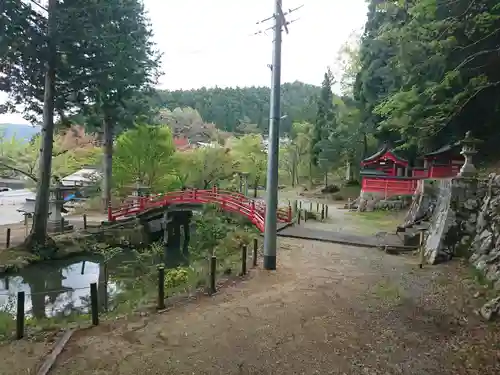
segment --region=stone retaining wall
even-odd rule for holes
[[[476,212],[472,212],[469,218],[466,222],[466,225],[474,226],[474,236],[471,242],[470,251],[470,261],[473,266],[484,274],[487,280],[500,292],[500,175],[491,175],[488,181],[478,188],[478,195],[483,197],[478,203],[478,208]]]
[[[488,179],[480,180],[472,178],[456,178],[449,180],[441,180],[438,202],[431,219],[431,225],[427,234],[425,245],[425,253],[428,263],[433,264],[448,259],[456,255],[467,257],[471,265],[481,273],[492,287],[500,294],[500,175],[490,175]],[[481,310],[481,314],[487,319],[500,315],[500,296],[486,303]]]

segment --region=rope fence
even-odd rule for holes
[[[108,281],[102,282],[94,282],[84,287],[55,290],[51,290],[40,292],[30,293],[23,291],[17,292],[17,301],[15,314],[16,326],[15,336],[18,341],[25,336],[25,327],[26,317],[25,304],[27,296],[44,295],[51,293],[68,293],[80,290],[90,290],[90,311],[91,323],[95,326],[99,325],[100,314],[108,311],[107,302],[107,289],[105,296],[99,297],[99,287],[108,287]],[[251,259],[251,267],[255,268],[258,264],[259,250],[258,239],[253,239],[251,255],[250,258],[247,244],[240,244],[240,250],[239,269],[238,276],[245,276],[248,272],[248,263]],[[156,310],[164,310],[166,307],[166,290],[165,286],[166,276],[166,271],[165,267],[161,265],[157,267],[157,295]],[[209,259],[208,284],[205,290],[210,297],[217,293],[217,278],[218,272],[217,267],[217,257],[213,254]],[[0,295],[14,297],[16,294],[12,293],[5,293]],[[101,297],[105,298],[105,301],[100,301]]]

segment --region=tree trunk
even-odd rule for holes
[[[291,177],[292,183],[292,187],[295,187],[295,178],[297,171],[297,154],[295,150],[294,149],[292,160],[292,179]]]
[[[351,163],[349,159],[346,162],[346,174],[345,178],[347,182],[351,182],[352,180],[352,176]]]
[[[328,185],[328,172],[326,171],[325,170],[324,179],[325,189]]]
[[[104,139],[103,150],[104,157],[103,160],[103,169],[102,192],[102,207],[105,214],[108,209],[111,205],[112,175],[112,168],[113,146],[113,125],[108,117],[105,117],[103,124]]]
[[[101,262],[99,265],[98,284],[98,297],[100,305],[101,305],[102,311],[107,312],[108,310],[108,284],[109,278],[107,266],[105,262]]]
[[[309,184],[311,189],[313,186],[312,169],[312,165],[313,165],[312,161],[309,161]]]
[[[58,0],[49,0],[48,9],[48,59],[46,67],[43,117],[42,140],[40,152],[38,177],[35,209],[31,234],[27,239],[27,244],[31,247],[36,244],[44,244],[47,237],[47,225],[49,210],[50,180],[51,176],[52,157],[54,132],[54,98],[56,54],[56,44],[54,39],[55,27],[55,18],[54,11]]]
[[[363,159],[366,159],[364,158],[368,157],[368,142],[366,132],[363,132]]]

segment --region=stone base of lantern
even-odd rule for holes
[[[74,226],[72,225],[66,220],[63,221],[63,225],[60,220],[56,221],[52,220],[49,220],[47,224],[47,232],[50,233],[59,233],[73,230]]]
[[[470,163],[466,163],[461,168],[458,176],[461,177],[474,177],[477,175],[477,171],[474,165]]]

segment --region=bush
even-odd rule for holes
[[[325,187],[321,190],[321,193],[326,194],[336,193],[340,191],[340,188],[338,186],[334,185],[329,185]]]
[[[188,270],[184,268],[180,267],[177,268],[169,270],[165,276],[165,285],[166,289],[175,288],[188,282]]]
[[[349,186],[360,186],[360,182],[356,180],[353,180],[345,182],[344,186],[348,187]]]

